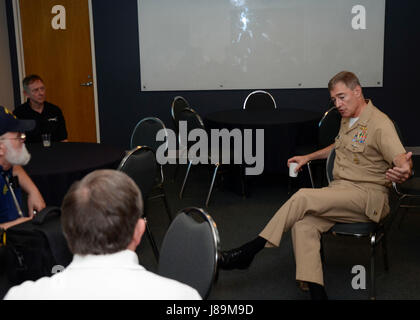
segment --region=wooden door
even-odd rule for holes
[[[82,142],[97,142],[93,79],[89,13],[88,0],[20,0],[20,10],[22,33],[23,51],[25,66],[25,75],[38,74],[44,80],[46,87],[46,100],[59,106],[63,112],[66,122],[69,141]]]

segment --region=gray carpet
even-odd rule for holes
[[[213,193],[211,202],[207,210],[217,224],[222,249],[229,249],[240,245],[256,237],[278,208],[288,199],[287,188],[287,176],[269,175],[251,179],[248,184],[251,195],[246,199],[237,192],[239,188],[228,181],[235,181],[234,176],[219,184]],[[248,270],[237,270],[229,271],[221,270],[209,297],[212,300],[309,300],[309,294],[300,290],[295,283],[295,265],[290,234],[286,233],[279,248],[265,249],[258,254]],[[420,211],[409,212],[400,228],[398,228],[398,216],[389,236],[388,248],[390,271],[384,272],[381,248],[377,249],[376,270],[376,288],[378,300],[401,299],[420,299],[420,252],[418,248],[420,243]],[[366,300],[369,296],[369,258],[370,252],[368,240],[343,237],[326,236],[324,244],[325,255],[324,274],[327,293],[330,299],[339,300]],[[182,200],[177,197],[185,170],[181,168],[176,179],[172,180],[173,168],[165,168],[166,178],[165,187],[173,215],[180,209],[191,206],[203,207],[210,183],[211,173],[206,167],[196,167],[192,172]],[[169,223],[162,200],[157,199],[148,202],[148,222],[159,246],[162,241]],[[138,252],[141,262],[148,270],[156,271],[157,265],[146,237],[139,247]],[[361,265],[365,267],[367,289],[354,290],[351,284],[354,276],[351,272],[354,265]],[[294,188],[307,183],[304,176],[294,184]]]
[[[220,182],[214,192],[208,211],[217,224],[222,249],[229,249],[240,245],[254,238],[270,219],[274,213],[288,198],[287,177],[283,176],[269,175],[250,179],[248,183],[250,194],[249,198],[244,198],[237,192],[238,186],[228,181],[238,182],[235,176]],[[220,270],[218,278],[209,296],[209,300],[309,300],[309,294],[300,290],[295,283],[295,265],[290,234],[286,233],[279,248],[265,249],[258,254],[248,270],[236,270],[230,271]],[[409,212],[400,229],[396,223],[390,233],[388,250],[390,267],[389,272],[384,272],[381,249],[377,253],[376,267],[377,300],[409,300],[420,299],[420,253],[419,249],[420,239],[420,210],[416,212]],[[335,300],[368,300],[368,290],[354,290],[351,285],[354,275],[350,272],[354,265],[364,265],[367,273],[367,286],[369,282],[369,245],[366,239],[361,240],[349,238],[327,236],[324,243],[325,258],[324,273],[326,288],[329,298]],[[185,168],[181,169],[176,179],[171,180],[173,168],[169,167],[164,169],[167,177],[165,187],[173,215],[181,209],[190,206],[204,207],[205,198],[210,184],[211,172],[205,167],[198,167],[193,169],[182,201],[178,196]],[[170,223],[162,200],[157,199],[148,201],[148,222],[159,247]],[[137,251],[142,265],[148,270],[156,272],[157,263],[148,240],[145,236]],[[0,278],[0,296],[5,295],[7,279]],[[295,188],[308,183],[304,175],[293,183]]]

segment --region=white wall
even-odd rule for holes
[[[342,70],[351,70],[359,76],[363,86],[375,87],[382,86],[385,12],[385,0],[228,0],[138,0],[139,18],[141,84],[142,90],[196,90],[310,88],[323,88],[332,76]]]
[[[6,10],[5,1],[1,0],[0,3],[0,105],[4,106],[13,111],[14,107],[13,88],[12,75],[10,58],[9,43],[8,30],[7,25]]]

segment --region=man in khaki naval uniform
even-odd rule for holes
[[[330,95],[342,117],[341,127],[334,144],[311,154],[293,157],[288,160],[288,165],[292,162],[298,163],[296,170],[300,170],[308,161],[327,158],[333,147],[336,151],[333,174],[334,179],[327,188],[315,189],[300,189],[279,209],[257,238],[239,248],[223,252],[221,264],[222,269],[248,268],[255,254],[265,247],[279,246],[283,233],[291,229],[296,263],[296,279],[308,283],[312,298],[317,299],[327,298],[324,288],[321,257],[320,256],[320,234],[329,230],[337,222],[367,222],[371,220],[377,222],[389,213],[388,192],[392,181],[400,183],[409,178],[412,169],[411,154],[406,152],[399,139],[392,121],[369,101],[364,99],[359,81],[353,73],[344,71],[331,78],[329,85]]]

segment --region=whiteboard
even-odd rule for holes
[[[141,91],[206,90],[241,89],[325,88],[332,76],[343,70],[353,71],[359,78],[362,86],[377,87],[382,86],[383,72],[385,10],[385,0],[164,0],[138,0],[138,8],[141,86]],[[364,11],[351,12],[357,5],[363,6]]]

